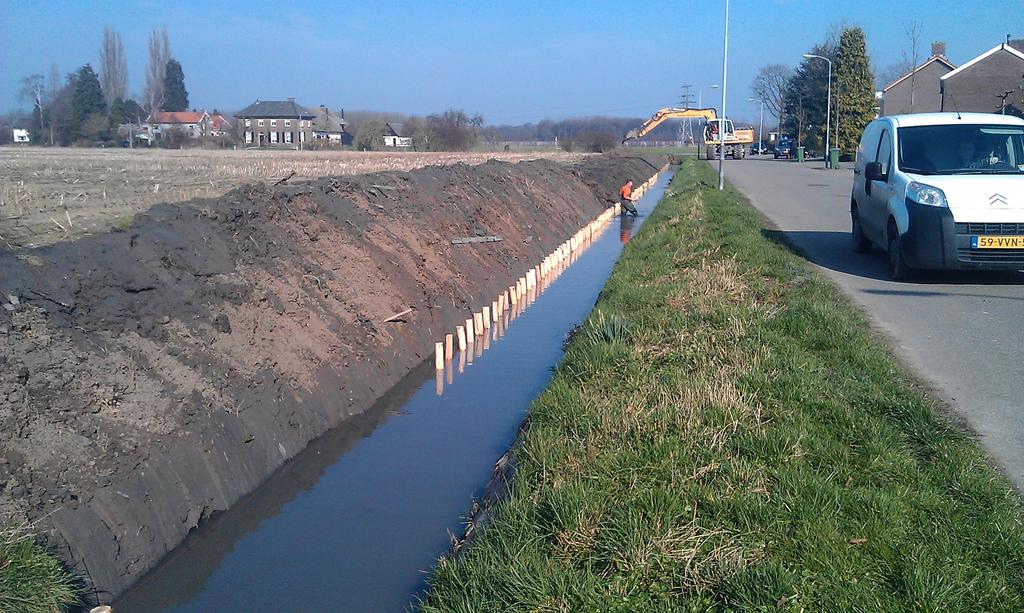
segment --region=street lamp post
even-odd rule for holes
[[[699,93],[698,108],[703,108],[702,97],[703,88],[701,88],[700,90],[699,88]],[[717,89],[720,87],[717,83],[716,84],[707,86],[711,89]]]
[[[758,143],[757,145],[758,155],[762,154],[763,138],[762,132],[763,130],[763,117],[764,103],[763,99],[748,98],[749,101],[756,101],[760,103],[760,114],[758,136]]]
[[[812,54],[804,54],[804,58],[815,58],[825,60],[828,64],[828,80],[826,118],[826,147],[824,159],[826,168],[830,165],[828,163],[830,151],[830,137],[829,133],[830,127],[830,111],[831,89],[832,61],[824,56]]]
[[[728,28],[729,0],[725,0],[725,18],[724,35],[723,58],[722,100],[722,111],[719,126],[719,138],[721,142],[719,149],[719,190],[724,191],[724,165],[725,151],[726,113],[727,77],[728,53]]]

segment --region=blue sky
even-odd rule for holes
[[[64,74],[89,61],[97,67],[103,24],[109,24],[121,33],[128,61],[130,92],[142,92],[149,30],[164,25],[168,30],[173,54],[183,65],[192,107],[236,110],[257,99],[295,98],[303,104],[424,114],[455,107],[482,114],[489,125],[585,115],[647,116],[656,109],[677,102],[683,83],[704,88],[704,105],[721,106],[720,94],[706,87],[721,82],[723,0],[682,1],[508,2],[337,2],[310,0],[301,3],[205,1],[75,2],[0,0],[0,112],[17,106],[18,80],[33,71],[47,74],[54,63]],[[759,67],[773,62],[795,65],[812,45],[824,39],[832,23],[857,24],[865,29],[872,62],[880,69],[900,60],[908,46],[903,31],[910,21],[922,22],[921,53],[926,57],[931,40],[946,40],[949,59],[959,64],[1003,41],[1007,34],[1024,39],[1024,0],[994,0],[968,3],[943,0],[762,0],[731,0],[728,114],[738,118],[756,118],[756,104],[749,102],[751,81]]]

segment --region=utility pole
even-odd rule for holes
[[[689,145],[693,144],[694,138],[692,128],[692,118],[685,118],[679,140],[685,145]],[[693,102],[693,98],[690,92],[691,85],[682,85],[683,93],[680,103],[683,108],[690,108]]]
[[[726,105],[727,85],[728,43],[729,0],[725,0],[725,16],[724,37],[723,60],[722,97],[722,112],[719,124],[719,132],[718,137],[721,142],[719,149],[719,190],[723,192],[725,179],[724,172],[725,146],[725,135],[727,123]]]

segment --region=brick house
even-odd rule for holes
[[[932,56],[911,71],[889,84],[883,89],[880,110],[880,115],[893,115],[909,113],[939,112],[942,108],[941,78],[957,68],[945,56],[945,43],[937,42],[932,44]]]
[[[941,77],[942,105],[941,110],[948,111],[999,113],[1011,105],[1024,111],[1024,40],[1009,40],[984,53]]]
[[[157,140],[175,135],[196,139],[208,136],[218,136],[230,129],[230,124],[220,113],[211,114],[204,111],[199,112],[195,111],[173,112],[159,111],[150,114],[143,126],[151,140]]]
[[[294,97],[284,101],[257,101],[237,113],[239,135],[245,146],[302,148],[304,144],[314,139],[314,128],[313,124],[316,114],[295,102]]]

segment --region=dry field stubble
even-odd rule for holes
[[[542,157],[562,161],[574,161],[586,155],[560,152],[402,152],[191,150],[57,149],[0,147],[0,248],[44,245],[126,224],[135,214],[161,202],[178,202],[200,197],[215,197],[246,183],[276,181],[294,171],[297,178],[358,174],[382,171],[405,171],[429,165],[462,163],[477,164],[493,159],[514,162]]]

